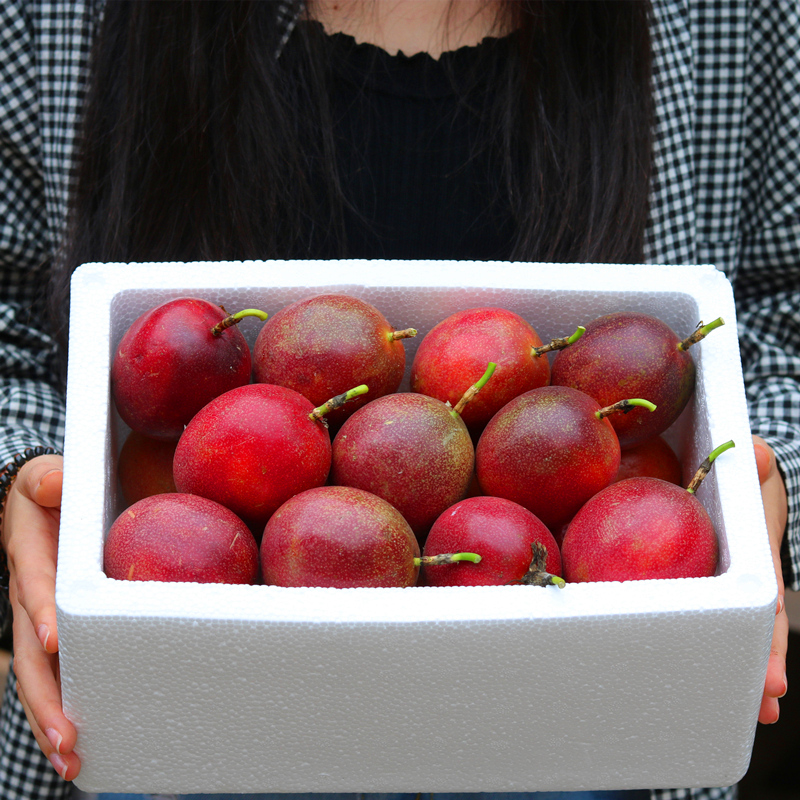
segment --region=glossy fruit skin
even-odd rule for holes
[[[714,575],[717,568],[719,545],[710,517],[698,499],[684,488],[659,479],[639,477],[618,482],[593,497],[576,515],[566,532],[562,546],[562,561],[567,582],[637,580],[653,578],[701,577]]]
[[[511,401],[492,418],[481,436],[476,449],[476,473],[483,492],[519,503],[538,517],[552,532],[560,529],[590,497],[610,484],[619,469],[621,448],[608,418],[597,419],[594,413],[601,408],[591,397],[575,389],[561,386],[547,386],[527,392]]]
[[[217,336],[211,334],[213,327],[227,316],[222,307],[201,299],[188,297],[165,302],[138,317],[123,336],[113,358],[111,370],[112,395],[121,418],[134,430],[157,439],[177,441],[186,425],[197,412],[213,398],[229,390],[249,383],[251,374],[251,351],[242,334],[234,324]]]
[[[531,544],[537,542],[547,547],[546,571],[561,576],[561,558],[556,542],[549,530],[535,515],[516,503],[498,497],[482,496],[467,498],[448,509],[436,520],[429,533],[423,551],[425,556],[459,552],[473,552],[481,555],[480,563],[462,562],[440,565],[424,565],[422,569],[426,586],[469,586],[502,585],[519,582],[529,569],[532,557]]]
[[[128,505],[155,494],[174,493],[176,489],[172,473],[173,458],[177,442],[164,441],[145,436],[135,431],[131,431],[122,446],[118,461],[118,475],[123,498]]]
[[[401,340],[391,340],[392,327],[377,308],[357,298],[341,294],[321,294],[300,300],[278,311],[261,328],[253,349],[254,379],[259,382],[281,385],[291,388],[308,398],[316,407],[358,385],[367,384],[369,392],[327,415],[330,424],[337,426],[358,409],[373,399],[397,391],[405,370],[405,349]]]
[[[207,497],[231,509],[255,530],[262,529],[273,512],[292,495],[324,483],[330,470],[331,447],[329,434],[323,423],[307,418],[314,406],[305,398],[291,389],[267,384],[251,384],[228,392],[213,400],[192,419],[178,442],[173,463],[173,473],[177,490]]]
[[[659,478],[678,485],[683,485],[682,467],[675,452],[662,436],[657,436],[640,444],[622,451],[620,467],[614,482],[633,477],[646,477]]]
[[[578,341],[558,353],[552,365],[551,383],[578,389],[591,395],[603,408],[624,399],[641,398],[656,404],[657,408],[653,413],[643,408],[636,408],[625,414],[613,415],[611,422],[619,437],[622,449],[633,446],[662,433],[676,420],[692,396],[696,378],[696,368],[690,352],[677,349],[681,340],[668,325],[653,316],[637,312],[617,312],[600,317],[586,325],[586,331]]]
[[[204,583],[252,584],[257,582],[259,566],[257,545],[249,529],[233,512],[210,500],[190,494],[167,493],[144,498],[123,511],[111,526],[104,547],[104,569],[108,577],[121,580],[190,581]]]
[[[421,342],[411,366],[410,390],[434,397],[455,406],[467,390],[482,377],[490,361],[497,365],[491,378],[479,393],[463,410],[462,417],[472,435],[479,435],[492,416],[510,400],[522,393],[549,384],[550,368],[547,356],[536,357],[531,355],[532,348],[542,346],[542,341],[532,326],[520,316],[502,308],[480,307],[454,313],[434,326]]]
[[[327,486],[309,490],[292,497],[277,510],[265,528],[260,547],[263,583],[280,586],[352,588],[357,587],[406,587],[415,585],[420,570],[413,560],[419,556],[419,548],[416,538],[400,513],[385,501],[370,493],[350,487]]]
[[[440,513],[466,495],[474,469],[474,447],[464,422],[440,401],[420,394],[399,393],[378,398],[359,410],[345,422],[333,440],[331,475],[332,483],[366,490],[382,498],[399,510],[421,542]]]

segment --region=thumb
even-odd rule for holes
[[[32,460],[21,469],[17,481],[17,487],[21,494],[42,507],[60,507],[61,499],[63,472],[63,458],[58,455],[44,455]]]
[[[753,442],[759,481],[762,485],[767,480],[775,466],[775,454],[771,447],[759,436],[753,436]]]

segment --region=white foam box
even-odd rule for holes
[[[638,266],[346,261],[124,265],[93,264],[80,267],[73,278],[64,490],[56,590],[64,709],[78,728],[82,771],[76,783],[86,791],[185,792],[517,791],[710,786],[735,782],[747,771],[764,681],[777,596],[748,425],[731,286],[714,266]],[[156,303],[184,295],[202,296],[233,310],[252,306],[273,313],[297,298],[324,291],[346,292],[373,302],[396,328],[417,327],[420,336],[407,342],[409,366],[418,342],[435,323],[459,309],[482,305],[503,306],[527,318],[546,341],[613,310],[638,310],[658,315],[682,335],[721,315],[727,323],[691,350],[699,368],[695,398],[669,434],[689,477],[713,448],[732,438],[737,446],[720,456],[697,494],[713,518],[721,543],[721,563],[715,577],[528,587],[365,589],[314,589],[119,581],[106,578],[101,567],[104,536],[120,508],[115,461],[126,432],[109,397],[109,366],[115,346],[134,318]],[[240,327],[252,344],[262,323],[246,318]]]

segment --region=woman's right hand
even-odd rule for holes
[[[80,770],[80,759],[73,751],[77,736],[76,729],[63,713],[59,671],[55,597],[55,581],[62,484],[62,457],[55,455],[43,455],[33,459],[21,468],[6,499],[1,535],[8,561],[10,576],[9,594],[13,613],[14,668],[17,679],[19,696],[38,744],[59,774],[66,780],[73,780]]]

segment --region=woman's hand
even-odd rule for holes
[[[778,584],[778,599],[771,651],[768,664],[765,684],[759,716],[759,722],[768,724],[776,722],[779,716],[779,698],[784,696],[788,688],[786,678],[786,657],[789,628],[784,599],[784,586],[781,567],[780,550],[787,519],[787,497],[783,480],[778,470],[775,455],[771,447],[760,437],[754,436],[753,440],[767,527]]]
[[[3,516],[2,541],[8,560],[10,575],[10,597],[13,613],[14,668],[18,683],[18,693],[37,742],[56,770],[66,780],[74,780],[80,769],[80,759],[73,751],[77,735],[76,729],[63,713],[58,665],[58,637],[56,623],[55,580],[62,483],[62,457],[54,455],[44,455],[33,459],[21,468],[8,495]]]

